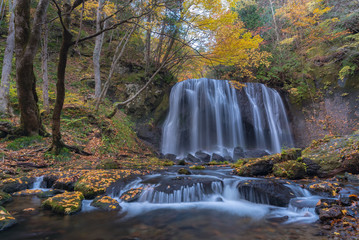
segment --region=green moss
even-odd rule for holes
[[[275,164],[274,163],[273,170],[273,174],[277,177],[281,177],[291,179],[299,179],[304,177],[306,173],[306,166],[305,164],[295,160],[290,160],[288,161]]]
[[[188,167],[193,170],[203,170],[206,168],[204,166],[200,165],[195,165]]]
[[[2,205],[8,202],[12,201],[12,197],[11,195],[0,190],[0,205]]]
[[[119,168],[119,164],[115,161],[112,159],[105,159],[101,161],[96,167],[96,169],[117,169]]]
[[[188,169],[182,168],[178,170],[178,174],[186,175],[190,175],[191,173]]]
[[[84,198],[83,194],[80,192],[65,192],[65,193],[57,195],[53,197],[49,198],[42,203],[42,206],[47,209],[51,209],[54,213],[69,215],[77,212],[81,210],[82,201]]]
[[[15,218],[4,208],[0,206],[0,231],[1,231],[7,228],[12,226],[13,225],[17,222]]]
[[[24,137],[18,138],[12,141],[7,145],[7,149],[13,150],[15,151],[28,147],[28,146],[40,143],[43,143],[44,141],[42,137],[37,135],[37,136]]]

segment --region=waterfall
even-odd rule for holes
[[[277,91],[269,88],[262,84],[254,83],[247,83],[243,89],[237,91],[228,81],[208,79],[192,79],[181,82],[178,82],[172,89],[170,97],[170,104],[169,113],[163,127],[162,148],[162,153],[166,154],[169,153],[179,156],[185,156],[189,153],[194,153],[198,151],[203,151],[209,153],[217,153],[223,156],[232,156],[234,148],[241,147],[244,151],[249,150],[264,150],[270,153],[279,153],[283,147],[293,147],[293,142],[289,125],[282,99]]]

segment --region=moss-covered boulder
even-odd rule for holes
[[[235,165],[234,166],[234,171],[237,175],[244,176],[264,176],[269,174],[272,172],[273,164],[273,160],[269,157],[271,156],[266,156],[264,157],[255,159],[251,159],[245,160],[241,163],[239,159],[239,162]]]
[[[184,168],[180,168],[177,172],[178,174],[185,175],[191,175],[192,174],[188,169]]]
[[[308,158],[320,166],[321,176],[329,176],[337,174],[343,172],[347,172],[357,174],[359,173],[359,134],[356,132],[351,135],[344,136],[340,137],[336,136],[327,136],[322,139],[313,141],[309,147],[302,151],[303,158]]]
[[[91,206],[93,206],[99,208],[103,210],[110,211],[117,210],[121,210],[121,208],[118,202],[114,199],[108,196],[98,196],[92,201]]]
[[[82,201],[84,198],[83,194],[80,192],[65,192],[65,193],[57,195],[53,197],[49,198],[42,203],[42,205],[45,209],[49,209],[56,213],[60,214],[69,215],[81,211]]]
[[[98,170],[92,171],[87,173],[83,175],[75,185],[73,190],[82,192],[86,199],[92,199],[99,195],[104,194],[107,188],[118,180],[129,176],[132,174],[140,174],[140,171],[118,170]]]
[[[299,148],[292,148],[290,149],[281,150],[283,151],[280,154],[280,159],[281,161],[294,160],[298,159],[302,154],[302,150]]]
[[[4,208],[0,206],[0,231],[4,230],[12,226],[17,222],[15,218]]]
[[[123,201],[128,202],[132,202],[137,201],[140,197],[143,191],[143,187],[138,187],[140,188],[132,188],[121,195],[120,198]]]
[[[37,197],[42,198],[47,198],[55,196],[55,195],[64,193],[64,191],[60,190],[55,189],[57,190],[50,189],[52,190],[47,191],[43,191],[37,194]]]
[[[56,189],[60,189],[69,191],[73,191],[74,190],[74,186],[78,179],[78,177],[76,176],[65,176],[67,177],[62,177],[57,179],[54,183],[52,187],[52,188]]]
[[[279,177],[281,177],[291,179],[300,179],[305,177],[306,173],[306,166],[304,163],[294,160],[291,160],[283,162],[274,164],[273,168],[273,172],[274,176]]]
[[[34,181],[34,178],[23,177],[19,177],[17,178],[8,178],[3,180],[0,184],[0,189],[1,187],[3,191],[7,193],[11,193],[16,192],[27,189],[31,187]]]
[[[12,196],[9,194],[2,191],[0,191],[0,205],[2,205],[8,202],[12,201]]]

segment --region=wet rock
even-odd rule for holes
[[[12,201],[12,197],[11,195],[0,190],[0,205],[3,205],[4,204]]]
[[[353,152],[346,155],[344,160],[342,164],[342,167],[347,170],[347,172],[355,174],[359,174],[359,153],[357,152]]]
[[[40,194],[44,191],[37,189],[25,189],[27,190],[23,190],[18,192],[13,193],[13,196],[31,196]]]
[[[182,165],[183,166],[187,164],[185,160],[183,158],[182,160],[178,161],[177,165]]]
[[[175,154],[165,154],[164,157],[164,159],[169,159],[167,160],[175,161],[177,157]]]
[[[341,189],[341,188],[338,183],[334,182],[333,183],[328,181],[324,181],[322,182],[318,182],[312,183],[306,186],[306,189],[317,195],[323,196],[326,197],[335,197]]]
[[[250,159],[249,161],[238,168],[235,169],[235,173],[238,175],[243,176],[264,176],[272,172],[273,164],[272,160],[271,159],[263,158],[264,159],[261,158],[257,159]]]
[[[226,159],[220,155],[215,153],[213,153],[212,156],[211,160],[214,161],[221,162],[226,161]]]
[[[352,183],[359,183],[359,175],[354,175],[350,173],[346,172],[345,171],[344,178],[345,180]]]
[[[334,207],[327,208],[323,208],[319,210],[319,218],[321,222],[325,222],[329,220],[338,219],[342,218],[343,217],[342,208],[338,206],[332,206]]]
[[[189,170],[184,168],[180,168],[177,173],[179,174],[186,175],[191,175],[192,174]]]
[[[273,169],[273,174],[277,177],[281,177],[291,179],[299,179],[304,178],[304,177],[306,173],[306,165],[303,163],[299,162],[295,160],[290,160],[283,162],[274,164]]]
[[[69,215],[80,211],[81,209],[82,201],[84,198],[83,194],[80,192],[65,192],[65,193],[57,195],[53,197],[49,198],[42,203],[42,206],[46,209],[50,209],[54,212],[60,214]]]
[[[334,206],[338,206],[340,204],[339,200],[335,199],[320,199],[316,205],[315,207],[315,211],[318,215],[319,214],[321,209],[326,209],[330,208]]]
[[[144,189],[142,188],[144,187],[141,187],[137,188],[132,188],[121,195],[120,198],[123,201],[128,202],[132,202],[137,201],[140,197]]]
[[[208,154],[201,151],[197,151],[195,154],[195,157],[199,159],[202,162],[210,162],[211,156]]]
[[[3,180],[2,184],[1,182],[2,188],[2,190],[7,193],[11,193],[27,189],[31,187],[35,179],[34,178],[22,177],[20,178],[10,178]]]
[[[74,189],[75,183],[77,182],[78,178],[77,176],[68,176],[70,177],[65,177],[59,178],[55,181],[52,187],[52,188],[56,189],[60,189],[69,191],[73,191]]]
[[[244,148],[239,147],[235,147],[233,151],[233,159],[236,160],[241,159],[239,158],[244,158],[246,157],[244,152],[243,149]]]
[[[200,162],[200,160],[191,154],[188,154],[186,160],[190,162]]]
[[[266,218],[267,221],[272,222],[279,223],[283,223],[289,219],[289,217],[287,216],[284,216],[280,217],[272,217]]]
[[[319,173],[320,168],[321,168],[319,164],[315,163],[315,162],[308,158],[303,158],[302,161],[306,166],[306,172],[309,177],[317,176]]]
[[[118,202],[114,199],[108,196],[98,196],[91,202],[91,206],[99,208],[106,211],[121,210],[121,208]]]
[[[57,174],[47,174],[49,175],[45,175],[43,179],[43,182],[44,180],[46,186],[44,187],[48,188],[51,188],[56,181],[59,177],[59,175]]]
[[[251,202],[267,204],[283,207],[289,206],[290,199],[295,197],[295,194],[287,187],[280,183],[270,180],[247,180],[238,184],[238,189],[241,197]]]
[[[295,160],[302,156],[302,150],[299,148],[290,148],[292,149],[287,149],[282,151],[281,154],[281,160],[284,161],[291,160]]]
[[[16,219],[4,208],[0,206],[0,231],[6,230],[5,229],[10,227],[17,223]]]
[[[55,196],[55,195],[64,193],[64,190],[54,189],[56,190],[52,189],[48,191],[43,191],[36,195],[40,198],[47,198]]]

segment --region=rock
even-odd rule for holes
[[[211,156],[208,154],[201,151],[198,151],[195,153],[195,157],[199,159],[202,162],[206,162],[206,163],[210,162]]]
[[[13,200],[11,195],[0,190],[0,205],[2,205],[6,203],[11,202]]]
[[[20,178],[10,178],[3,180],[2,185],[2,190],[7,193],[11,193],[20,191],[31,187],[34,181],[34,178],[22,177]]]
[[[349,182],[355,183],[359,183],[359,175],[354,175],[347,172],[345,172],[344,178]]]
[[[48,174],[44,176],[43,181],[45,182],[46,186],[46,188],[51,188],[56,181],[59,177],[59,175],[57,174]]]
[[[280,183],[276,182],[272,180],[247,180],[239,183],[237,187],[241,197],[251,202],[267,204],[283,207],[289,206],[290,199],[295,197],[295,195],[290,188],[287,187]]]
[[[82,201],[84,198],[83,193],[75,191],[77,192],[66,192],[47,199],[42,203],[42,206],[46,209],[51,209],[54,213],[69,215],[80,211],[81,209]]]
[[[288,149],[282,150],[281,155],[281,159],[282,161],[293,160],[297,160],[300,156],[301,158],[302,152],[303,151],[299,148],[290,148],[292,149]]]
[[[187,164],[185,160],[183,159],[179,161],[178,161],[177,165],[183,165],[183,166]]]
[[[343,217],[342,208],[338,206],[332,206],[334,207],[327,208],[323,208],[319,210],[319,218],[321,222],[325,222],[329,220],[338,219],[342,218]]]
[[[359,174],[359,154],[358,152],[354,152],[346,155],[344,160],[342,164],[342,166],[347,172],[355,174]]]
[[[13,193],[13,196],[29,196],[41,194],[43,191],[38,189],[34,190],[36,189],[25,189],[27,190],[23,190],[18,192]]]
[[[222,162],[226,161],[226,159],[220,155],[215,153],[213,153],[212,156],[211,160],[214,161],[218,162]]]
[[[55,195],[64,193],[64,190],[60,190],[56,189],[54,190],[52,189],[48,191],[43,191],[36,195],[40,198],[47,198],[55,196]]]
[[[74,190],[74,186],[78,179],[78,177],[76,176],[68,176],[70,177],[65,177],[59,178],[55,181],[52,187],[52,188],[57,189],[65,190],[69,191],[73,191]]]
[[[224,156],[224,161],[233,162],[234,162],[234,159],[232,157],[228,156]]]
[[[327,209],[340,204],[340,202],[336,199],[328,198],[330,199],[320,199],[317,203],[315,207],[315,211],[318,215],[320,211],[320,210],[326,208],[327,208]]]
[[[235,147],[233,150],[233,159],[236,160],[240,159],[241,158],[245,158],[245,154],[244,153],[243,148],[239,147]]]
[[[91,202],[91,206],[93,206],[101,209],[106,211],[121,210],[121,208],[118,202],[114,199],[108,196],[98,196]]]
[[[334,183],[326,181],[322,181],[324,182],[320,182],[312,183],[306,186],[306,189],[318,195],[326,197],[333,197],[337,196],[337,194],[341,189],[338,183]]]
[[[175,154],[165,154],[164,157],[164,159],[169,159],[167,160],[175,161],[177,157]]]
[[[306,166],[306,172],[309,177],[317,176],[319,173],[320,168],[321,168],[319,164],[315,163],[315,162],[308,158],[303,158],[302,161]]]
[[[273,169],[273,174],[277,177],[281,177],[291,179],[299,179],[304,178],[304,177],[306,173],[306,165],[303,163],[299,162],[295,160],[290,160],[283,162],[274,164]]]
[[[287,216],[284,216],[280,217],[270,217],[266,218],[267,221],[272,222],[279,223],[283,223],[289,219],[289,217]]]
[[[249,161],[238,168],[237,169],[236,167],[234,172],[238,175],[243,176],[264,176],[272,172],[273,164],[272,160],[270,159],[264,158],[261,158],[257,159],[253,159],[247,160]]]
[[[188,153],[187,158],[186,160],[190,162],[200,162],[200,160],[191,154],[189,154]]]
[[[0,206],[0,231],[6,230],[5,229],[10,227],[17,223],[16,219],[4,208]]]
[[[191,175],[192,174],[189,170],[184,168],[180,168],[177,173],[179,174],[186,175]]]
[[[142,188],[144,187],[141,187],[137,188],[132,188],[121,195],[120,198],[123,201],[128,202],[132,202],[137,201],[140,197],[144,189]]]

